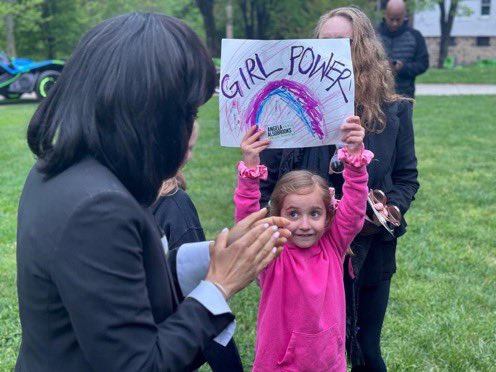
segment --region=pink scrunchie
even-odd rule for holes
[[[258,178],[262,180],[267,180],[268,176],[267,166],[263,165],[257,165],[255,169],[248,168],[242,160],[238,164],[238,173],[241,177],[245,178],[256,179]]]
[[[345,146],[338,150],[338,160],[353,166],[357,168],[364,165],[368,165],[374,157],[373,152],[365,149],[363,143],[362,143],[359,155],[353,155],[348,152],[348,148]]]

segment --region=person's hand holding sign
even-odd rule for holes
[[[240,147],[243,157],[244,164],[251,169],[255,169],[260,163],[260,153],[267,148],[270,144],[272,140],[268,139],[260,140],[261,136],[266,132],[263,129],[257,130],[259,128],[255,126],[251,126],[247,131],[243,137]]]
[[[363,141],[365,134],[365,129],[362,127],[360,117],[358,116],[351,116],[346,119],[346,123],[341,126],[341,129],[343,133],[342,140],[348,147],[348,152],[352,155],[359,155],[362,150]]]

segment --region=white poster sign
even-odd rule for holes
[[[349,39],[272,40],[268,41],[224,39],[222,45],[219,103],[221,146],[238,147],[247,128],[255,125],[265,130],[263,138],[271,138],[271,148],[309,147],[340,143],[341,136],[339,128],[354,111],[354,80]]]

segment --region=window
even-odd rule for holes
[[[481,15],[490,15],[490,10],[491,0],[481,0]]]
[[[490,38],[488,37],[477,37],[476,40],[476,45],[481,47],[490,46]]]

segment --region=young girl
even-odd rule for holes
[[[343,198],[336,209],[332,190],[324,179],[308,171],[292,171],[281,178],[275,187],[270,200],[270,214],[290,219],[291,223],[287,228],[293,233],[280,256],[260,274],[261,296],[258,315],[254,371],[346,371],[345,348],[345,298],[343,284],[343,262],[347,247],[363,226],[368,191],[366,166],[374,155],[363,147],[364,132],[359,117],[351,116],[341,128],[344,134],[343,141],[347,146],[339,150],[339,160],[344,163],[344,174]],[[267,168],[260,164],[259,153],[269,146],[270,140],[259,140],[264,131],[251,128],[245,135],[241,144],[244,161],[238,164],[239,178],[234,198],[236,210],[235,215],[237,221],[259,208],[259,180],[267,177]]]

